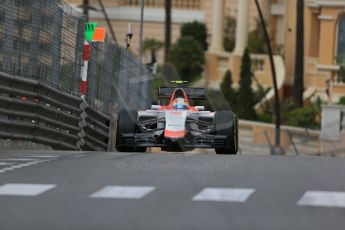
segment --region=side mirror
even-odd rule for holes
[[[153,110],[160,110],[161,106],[159,105],[152,105],[151,108]]]
[[[195,108],[199,111],[205,111],[205,107],[203,106],[195,106]]]

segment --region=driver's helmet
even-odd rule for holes
[[[176,109],[185,109],[189,108],[186,106],[188,106],[184,99],[185,98],[175,98],[172,104],[173,108]]]

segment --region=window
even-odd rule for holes
[[[338,64],[345,65],[345,16],[342,16],[340,19],[339,23],[338,34],[337,54],[337,60]]]

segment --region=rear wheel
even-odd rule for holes
[[[217,154],[224,154],[233,155],[237,154],[238,150],[238,121],[236,116],[233,112],[229,111],[217,111],[214,117],[214,122],[215,134],[218,135],[222,135],[227,136],[227,146],[223,148],[216,148],[215,150]]]
[[[121,137],[121,134],[135,134],[137,130],[137,128],[138,112],[134,110],[121,110],[118,116],[117,125],[116,145],[116,149],[120,152],[146,152],[146,147],[141,147],[127,146],[123,145],[123,141]]]

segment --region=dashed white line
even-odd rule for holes
[[[206,201],[225,202],[245,202],[251,195],[255,191],[254,189],[238,188],[205,188],[199,193],[195,196],[194,196],[192,200],[195,201]]]
[[[57,158],[62,156],[58,156],[46,155],[29,155],[24,157],[31,158]]]
[[[70,156],[64,155],[65,156],[47,155],[27,155],[16,158],[0,159],[0,160],[4,162],[0,162],[0,166],[7,166],[7,167],[0,169],[0,174],[3,173],[16,169],[34,165],[40,163],[52,161],[57,160],[62,158],[60,157],[82,157],[86,155],[84,154],[81,155],[74,155]]]
[[[31,161],[35,159],[30,158],[10,158],[8,159],[1,159],[4,161]]]
[[[47,160],[39,160],[38,162],[38,160],[30,162],[20,164],[4,168],[3,167],[0,171],[0,173],[4,173],[8,171],[12,171],[12,170],[21,168],[30,166],[41,163],[51,161],[54,159],[49,159]]]
[[[104,198],[123,199],[140,199],[144,197],[154,190],[155,188],[156,187],[130,186],[107,186],[97,192],[94,193],[89,197],[94,198]]]
[[[48,161],[34,161],[32,162],[21,164],[21,166],[25,167],[33,165],[40,163],[46,162]]]
[[[2,186],[0,186],[0,195],[15,196],[37,196],[47,191],[56,187],[56,185],[52,184],[6,184]]]
[[[333,191],[335,192],[325,191],[307,191],[303,196],[297,203],[297,205],[302,206],[311,206],[328,207],[345,208],[345,192],[339,192]]]
[[[12,169],[16,169],[20,168],[25,167],[24,165],[20,164],[21,165],[16,165],[11,167]]]

